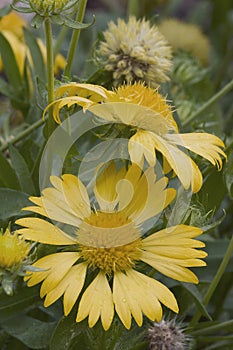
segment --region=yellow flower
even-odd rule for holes
[[[30,250],[30,244],[27,243],[15,233],[13,234],[10,233],[9,229],[6,229],[5,233],[0,232],[0,268],[7,269],[11,269],[20,265],[22,261],[26,258]]]
[[[154,166],[156,161],[156,150],[163,154],[164,162],[164,168],[172,169],[180,180],[185,189],[191,188],[193,192],[198,192],[202,185],[202,175],[197,165],[186,152],[188,150],[195,153],[211,162],[221,170],[222,164],[221,156],[227,157],[220,147],[224,147],[224,143],[215,135],[207,133],[179,133],[177,125],[172,115],[172,111],[170,107],[166,102],[165,98],[160,95],[158,91],[139,83],[131,85],[124,85],[113,91],[109,91],[99,85],[69,83],[57,89],[56,94],[57,99],[44,110],[44,115],[50,107],[54,106],[53,111],[54,119],[60,123],[59,112],[62,107],[77,104],[83,107],[84,111],[87,109],[99,117],[111,123],[120,123],[131,126],[136,132],[129,140],[128,148],[131,160],[135,163],[142,164],[144,157],[145,157],[150,166]],[[60,98],[65,95],[66,93],[66,97]]]
[[[31,65],[32,64],[32,60],[30,51],[28,47],[25,42],[21,40],[13,33],[7,30],[2,30],[1,32],[9,42],[12,49],[13,50],[20,73],[22,76],[24,73],[25,61],[26,57]],[[55,58],[54,71],[54,75],[58,74],[60,70],[65,68],[66,63],[65,59],[61,54],[57,54]],[[40,48],[44,61],[45,63],[46,61],[46,48],[44,44],[41,39],[37,39],[37,42]],[[2,61],[0,56],[0,72],[4,69]]]
[[[27,22],[20,16],[15,12],[13,11],[1,18],[0,19],[0,32],[7,30],[8,31],[12,32],[16,37],[21,38],[23,37],[23,28],[24,28],[28,27]]]
[[[160,83],[169,80],[167,73],[170,71],[172,63],[171,58],[171,49],[163,35],[158,30],[156,25],[151,26],[150,22],[143,19],[138,20],[134,17],[130,17],[127,23],[122,19],[118,19],[117,24],[110,22],[107,30],[103,33],[104,41],[100,41],[99,47],[96,51],[96,59],[103,68],[112,73],[114,86],[117,86],[125,82],[128,83],[138,81],[144,81],[150,86],[155,87]]]
[[[175,312],[178,312],[177,302],[171,291],[160,282],[146,275],[145,270],[140,270],[141,261],[167,276],[177,280],[193,283],[198,283],[197,276],[186,267],[202,266],[206,265],[201,259],[207,255],[204,251],[195,249],[205,247],[203,242],[193,239],[202,233],[199,228],[181,225],[161,230],[143,238],[142,226],[145,221],[160,213],[175,198],[175,190],[171,188],[166,189],[167,181],[164,177],[156,181],[153,169],[149,168],[145,173],[135,164],[117,171],[114,163],[110,163],[100,174],[97,178],[94,190],[96,201],[92,209],[86,188],[76,176],[68,174],[63,175],[61,179],[55,176],[51,176],[51,182],[54,187],[44,189],[41,197],[31,197],[30,199],[36,206],[24,208],[66,225],[64,230],[54,224],[39,218],[21,218],[16,223],[25,227],[17,230],[25,239],[60,246],[66,246],[65,250],[43,257],[32,265],[43,270],[32,272],[26,279],[30,287],[43,281],[40,294],[42,298],[46,295],[44,305],[49,306],[63,295],[64,314],[68,315],[81,294],[81,298],[78,308],[76,321],[79,322],[88,317],[89,327],[93,327],[100,317],[106,331],[111,325],[114,315],[114,308],[125,327],[130,329],[132,316],[140,327],[143,321],[143,314],[152,320],[161,320],[162,316],[161,303]],[[89,285],[83,286],[88,275]]]
[[[199,27],[194,24],[186,23],[176,19],[166,19],[161,22],[158,27],[160,32],[162,33],[172,47],[175,52],[179,49],[181,49],[188,52],[198,59],[202,64],[207,64],[209,60],[210,50],[211,49],[210,45],[209,40],[201,31]]]

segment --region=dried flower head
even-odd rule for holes
[[[208,63],[210,52],[210,44],[208,38],[204,35],[199,27],[194,24],[186,23],[176,19],[167,19],[162,21],[158,27],[160,32],[162,33],[172,47],[175,52],[180,49],[184,50],[184,51],[188,52],[198,59],[204,65]]]
[[[168,321],[162,320],[159,322],[154,322],[153,326],[148,329],[149,343],[149,350],[182,350],[187,349],[186,345],[189,340],[185,335],[182,328],[176,324],[174,320]]]
[[[100,42],[99,46],[96,51],[96,61],[108,71],[112,72],[114,86],[118,86],[124,82],[128,83],[144,80],[148,85],[154,87],[163,82],[169,80],[167,74],[170,70],[172,65],[171,58],[171,49],[168,43],[164,37],[159,31],[155,25],[151,26],[149,21],[142,19],[138,20],[134,17],[130,17],[127,23],[122,19],[118,19],[117,24],[110,22],[107,29],[103,34],[105,39]]]

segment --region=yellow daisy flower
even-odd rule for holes
[[[183,22],[177,19],[172,18],[170,19],[166,19],[161,22],[158,26],[159,30],[164,36],[172,47],[175,52],[180,49],[188,52],[198,59],[203,65],[207,64],[209,60],[210,52],[211,48],[209,40],[207,36],[203,34],[201,30],[197,25]]]
[[[5,269],[11,269],[21,264],[21,263],[27,256],[30,250],[30,244],[26,243],[21,236],[21,239],[17,233],[12,234],[9,229],[6,229],[5,233],[0,232],[0,268]]]
[[[111,123],[120,123],[131,126],[136,132],[129,140],[128,149],[132,162],[142,164],[144,157],[145,157],[150,166],[154,166],[156,161],[156,150],[160,152],[163,156],[165,165],[169,165],[168,169],[172,169],[180,180],[185,189],[191,188],[193,192],[198,192],[202,185],[202,175],[197,165],[186,152],[188,150],[195,153],[211,162],[221,170],[222,164],[221,156],[227,157],[221,148],[225,144],[215,135],[207,133],[179,133],[177,125],[173,117],[171,107],[166,103],[166,99],[158,93],[158,91],[139,83],[131,85],[124,85],[118,88],[114,92],[97,85],[71,83],[59,87],[56,92],[56,100],[45,108],[44,115],[51,106],[53,106],[53,115],[56,122],[60,123],[59,110],[65,106],[69,107],[75,104],[82,106],[84,111],[87,109],[97,116]]]
[[[113,161],[97,178],[94,190],[96,201],[92,210],[86,188],[76,176],[68,174],[62,175],[62,179],[51,175],[51,181],[53,188],[44,189],[41,197],[31,197],[30,199],[36,206],[24,208],[66,225],[64,230],[59,226],[40,218],[23,218],[16,221],[18,225],[25,226],[17,231],[26,239],[46,244],[61,246],[66,246],[66,250],[43,257],[32,265],[42,270],[30,273],[26,278],[29,287],[42,282],[40,296],[45,298],[44,305],[49,306],[63,295],[64,314],[68,315],[80,295],[81,297],[78,308],[76,321],[79,322],[88,317],[89,327],[93,327],[100,317],[104,330],[109,329],[114,316],[114,308],[120,319],[127,329],[131,328],[132,316],[140,327],[143,321],[143,314],[150,319],[158,321],[162,319],[162,310],[161,303],[173,311],[178,312],[177,302],[171,291],[160,282],[140,271],[140,262],[143,262],[158,271],[176,280],[194,283],[198,283],[197,276],[186,267],[202,266],[206,265],[201,259],[207,255],[204,251],[195,249],[205,247],[203,242],[193,239],[202,233],[199,228],[181,225],[162,230],[143,238],[142,223],[160,213],[175,198],[175,190],[171,188],[166,189],[167,181],[164,177],[156,180],[152,167],[143,173],[139,167],[133,164],[126,171],[124,167],[117,171]],[[67,227],[74,228],[70,232]],[[89,284],[84,286],[86,279]]]
[[[123,19],[118,19],[117,24],[110,21],[108,28],[103,34],[104,40],[100,42],[99,47],[97,48],[95,57],[100,66],[112,73],[114,86],[117,86],[125,82],[130,83],[137,81],[144,81],[149,85],[155,87],[160,83],[169,80],[168,75],[172,65],[171,56],[171,49],[168,43],[164,37],[159,31],[155,25],[151,25],[149,21],[142,19],[137,20],[132,15],[126,23]]]

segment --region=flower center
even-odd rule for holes
[[[13,235],[9,233],[4,233],[6,234],[0,234],[0,267],[5,268],[10,268],[18,264],[20,264],[23,259],[28,255],[30,249],[30,245],[22,240],[16,235]]]
[[[123,212],[113,212],[109,213],[99,212],[93,212],[90,217],[86,219],[80,226],[78,234],[79,249],[82,258],[87,262],[90,267],[97,268],[104,270],[106,274],[110,274],[115,271],[123,271],[134,266],[136,261],[140,259],[141,253],[141,244],[140,231]]]
[[[49,13],[50,11],[54,12],[62,10],[64,6],[68,3],[68,0],[31,0],[31,4],[34,8],[36,10],[40,12]]]

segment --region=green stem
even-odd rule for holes
[[[29,127],[20,133],[15,137],[8,142],[4,144],[0,147],[0,151],[2,152],[6,150],[9,146],[10,145],[12,145],[16,143],[30,134],[35,130],[44,124],[44,120],[41,119],[37,121]]]
[[[183,122],[183,126],[186,126],[195,119],[207,109],[213,104],[228,93],[232,88],[233,90],[233,79],[218,92],[213,96],[205,103],[193,114]]]
[[[233,234],[232,237],[228,247],[225,255],[220,265],[216,274],[207,291],[203,299],[203,305],[207,305],[216,289],[223,275],[232,255],[233,251]],[[198,310],[193,317],[190,323],[190,327],[194,327],[198,322],[201,316],[202,315],[200,311]]]
[[[67,63],[64,72],[64,76],[71,78],[71,69],[78,42],[80,34],[80,30],[78,29],[74,29],[72,35],[68,52],[67,59]],[[80,0],[79,2],[79,6],[77,15],[76,19],[78,22],[82,22],[83,20],[86,8],[87,0]]]
[[[128,0],[128,6],[127,11],[128,17],[133,16],[137,17],[137,19],[140,15],[140,8],[142,5],[143,4],[138,2],[140,1],[136,0]]]
[[[54,101],[54,60],[53,45],[52,28],[51,21],[50,17],[45,17],[44,23],[45,25],[46,48],[47,52],[47,78],[48,100],[48,104],[49,104]],[[50,136],[55,128],[56,126],[55,122],[53,118],[53,109],[51,108],[49,109],[48,126],[48,136]]]
[[[218,324],[203,328],[192,332],[192,335],[195,336],[199,336],[206,333],[213,334],[218,331],[228,329],[232,329],[233,325],[233,320],[227,320],[229,321],[222,322]]]

